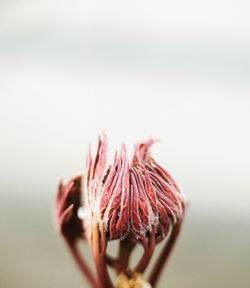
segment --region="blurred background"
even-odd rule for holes
[[[131,156],[134,143],[151,135],[162,140],[152,148],[153,155],[174,177],[187,196],[190,204],[185,219],[181,235],[158,287],[192,288],[250,287],[250,183],[250,138],[249,134],[250,112],[250,34],[249,1],[212,0],[208,1],[150,1],[146,0],[108,1],[1,0],[0,7],[0,174],[0,288],[55,287],[87,287],[60,238],[53,229],[52,212],[58,180],[62,175],[67,180],[73,175],[84,171],[84,160],[89,141],[95,145],[98,133],[105,129],[108,135],[110,159],[124,140]],[[83,250],[88,262],[92,264],[88,248],[84,245]]]

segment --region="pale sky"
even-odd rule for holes
[[[83,170],[85,153],[90,139],[94,144],[98,135],[103,129],[107,130],[111,157],[122,141],[126,142],[131,153],[133,143],[151,135],[163,140],[153,147],[153,155],[177,179],[190,201],[193,211],[206,214],[235,215],[250,214],[250,186],[249,182],[250,160],[249,150],[250,144],[249,128],[250,118],[250,28],[249,11],[250,5],[248,1],[204,1],[175,1],[127,1],[122,4],[118,1],[23,1],[1,1],[0,18],[0,97],[2,104],[0,108],[1,147],[0,151],[1,189],[6,197],[11,193],[29,195],[34,192],[41,197],[52,197],[59,178],[63,173],[66,178]]]

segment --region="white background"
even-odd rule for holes
[[[58,179],[63,174],[66,179],[84,170],[84,159],[89,141],[95,143],[98,134],[104,129],[108,135],[110,159],[124,140],[131,156],[134,143],[150,136],[162,139],[152,149],[153,156],[172,174],[189,199],[190,205],[187,215],[187,227],[192,226],[193,221],[210,221],[212,226],[224,221],[229,227],[230,235],[235,235],[235,225],[242,225],[237,239],[243,239],[250,217],[250,186],[249,182],[250,160],[249,148],[250,144],[249,128],[250,118],[250,32],[249,1],[88,1],[0,1],[0,119],[1,147],[0,151],[1,191],[4,231],[6,248],[11,249],[8,237],[17,237],[13,222],[20,227],[28,219],[45,218],[44,227],[50,226],[50,212]],[[24,278],[17,263],[15,272],[11,271],[15,261],[6,253],[6,258],[9,263],[5,268],[4,287],[12,287],[7,273],[20,273],[20,287],[32,287],[31,281]],[[216,276],[213,280],[202,281],[195,284],[210,287],[235,287],[234,282]],[[22,233],[35,233],[38,225],[21,227]],[[25,209],[27,218],[19,223],[17,214]],[[191,276],[185,281],[187,287],[196,287]],[[235,274],[235,283],[243,277],[242,287],[247,287],[243,276]],[[46,207],[39,215],[34,214],[35,207]],[[175,287],[182,287],[183,283],[178,283],[170,279]],[[221,241],[227,244],[228,238],[221,235]],[[197,239],[196,245],[203,245],[202,239]],[[239,269],[243,271],[250,267],[241,265]],[[54,286],[59,281],[55,275]],[[187,237],[192,233],[186,228]],[[76,287],[81,287],[79,278]],[[185,234],[181,238],[185,244]],[[235,272],[235,266],[229,267]]]

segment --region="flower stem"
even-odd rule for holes
[[[144,252],[140,260],[135,269],[137,271],[143,274],[148,265],[151,259],[152,255],[154,251],[155,245],[155,227],[153,227],[153,231],[150,232],[148,241],[145,239],[143,239],[143,242]]]
[[[165,245],[162,252],[161,252],[151,273],[149,279],[149,283],[153,286],[151,287],[155,287],[160,275],[167,260],[173,248],[180,231],[181,226],[182,222],[182,219],[180,219],[178,223],[174,226],[173,231],[170,237],[170,238]]]
[[[81,256],[78,249],[77,248],[75,240],[74,242],[73,242],[67,239],[65,239],[67,245],[71,254],[77,265],[82,273],[87,279],[90,285],[90,287],[95,288],[99,287],[98,286],[94,276],[92,272],[88,267],[84,260]]]
[[[128,239],[130,238],[124,238],[126,239],[120,241],[120,244],[118,257],[119,265],[119,269],[117,270],[118,274],[122,272],[120,271],[127,269],[128,267],[128,266],[130,255],[135,246],[135,243],[132,242]]]
[[[100,248],[100,238],[99,229],[97,221],[94,221],[93,226],[92,243],[91,247],[98,277],[99,283],[98,287],[103,288],[113,288],[113,285],[111,281],[109,276],[105,259],[105,254],[102,253],[102,248]],[[102,243],[102,245],[106,245],[106,243]]]

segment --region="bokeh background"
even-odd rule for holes
[[[196,287],[223,288],[250,287],[250,156],[249,152],[250,142],[249,130],[250,118],[250,32],[249,1],[214,0],[206,1],[193,0],[189,1],[108,0],[104,1],[2,0],[0,6],[0,187],[0,288],[55,287],[87,287],[77,270],[61,240],[54,230],[52,218],[53,203],[58,181],[63,174],[66,179],[84,170],[84,158],[90,140],[94,145],[98,134],[105,128],[108,135],[110,159],[123,140],[127,143],[128,150],[131,155],[134,142],[144,139],[151,135],[162,140],[151,149],[154,156],[174,177],[186,194],[190,203],[180,238],[162,277],[159,287],[191,288]],[[91,266],[91,257],[85,245],[83,251]]]

